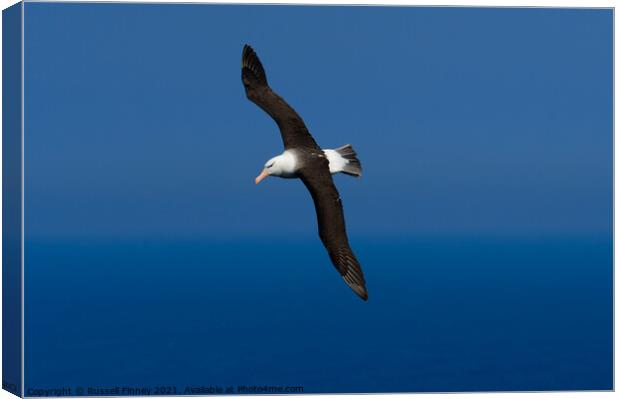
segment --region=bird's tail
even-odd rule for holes
[[[357,177],[361,177],[362,171],[361,162],[360,162],[354,149],[351,144],[347,144],[334,150],[347,161],[343,167],[342,173]]]

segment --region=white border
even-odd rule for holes
[[[252,4],[343,5],[421,6],[446,6],[501,7],[551,7],[574,8],[586,7],[591,8],[615,8],[616,2],[612,1],[544,0],[540,1],[530,0],[526,1],[450,0],[446,1],[428,0],[422,2],[407,0],[315,0],[311,3],[307,0],[272,0],[266,1],[254,0],[234,1],[132,0],[124,3],[163,3]],[[616,392],[593,392],[557,391],[558,392],[460,393],[420,393],[412,394],[408,393],[390,394],[363,394],[367,398],[376,399],[389,395],[407,398],[420,397],[429,397],[441,399],[453,398],[456,394],[490,399],[519,399],[536,397],[540,395],[550,398],[567,398],[567,392],[570,392],[570,398],[582,399],[594,397],[616,397]],[[21,242],[22,246],[22,306],[24,303],[24,150],[24,24],[25,20],[24,5],[22,2],[22,150],[22,212],[21,216],[22,230]],[[617,286],[617,275],[615,271],[615,255],[620,244],[615,240],[616,214],[615,210],[618,203],[615,195],[616,177],[616,165],[614,157],[614,287]],[[615,365],[615,337],[618,330],[617,319],[615,313],[618,308],[617,299],[614,288],[614,382],[618,381],[619,374],[618,369]],[[613,105],[614,111],[613,127],[615,133],[616,113],[616,104],[615,100],[616,86],[616,79],[615,44],[618,38],[615,28],[615,15],[614,18],[614,101]],[[25,387],[24,374],[24,306],[22,307],[22,393]],[[123,1],[71,0],[54,0],[49,2],[116,3],[123,3]],[[4,9],[18,2],[14,0],[0,0],[0,8]],[[329,394],[321,395],[306,394],[302,395],[288,395],[289,397],[306,398],[317,396],[337,396]],[[274,398],[278,395],[243,395],[249,398]],[[0,391],[0,399],[8,399],[16,397],[5,391]],[[359,397],[359,395],[336,395],[343,399],[351,399]],[[168,396],[165,398],[186,398],[186,396]],[[28,2],[38,2],[47,0],[24,0]],[[2,32],[1,28],[2,22],[0,17],[0,44]],[[614,155],[616,152],[616,141],[614,136]],[[0,74],[2,66],[0,51]],[[0,139],[0,152],[3,145]],[[3,219],[0,214],[0,224]],[[0,375],[2,370],[0,361]],[[0,163],[0,173],[2,168]],[[0,306],[2,300],[0,296]]]

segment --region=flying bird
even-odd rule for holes
[[[284,146],[284,152],[267,161],[262,171],[255,180],[256,185],[270,175],[285,178],[300,178],[310,193],[314,202],[318,223],[319,236],[327,251],[332,262],[348,286],[361,298],[366,301],[368,297],[365,280],[361,267],[348,242],[341,198],[332,180],[332,174],[341,173],[357,177],[361,176],[361,164],[352,146],[346,145],[336,149],[321,149],[311,135],[302,119],[292,107],[270,88],[264,69],[254,50],[247,43],[242,50],[242,80],[248,99],[257,105],[274,119],[279,128]]]

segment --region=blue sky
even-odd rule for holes
[[[250,43],[262,58],[271,86],[299,111],[317,141],[326,149],[352,142],[364,166],[364,178],[335,177],[345,206],[348,228],[357,235],[482,234],[611,234],[612,219],[612,10],[452,8],[313,7],[174,5],[62,4],[27,3],[25,25],[26,155],[26,224],[30,236],[136,236],[248,236],[311,235],[316,231],[312,202],[301,182],[271,178],[256,188],[252,182],[266,160],[283,150],[274,121],[246,99],[239,76],[242,44]]]

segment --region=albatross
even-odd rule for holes
[[[360,265],[349,244],[345,226],[342,202],[332,179],[332,174],[341,173],[357,177],[361,176],[361,164],[352,146],[348,144],[336,149],[323,149],[317,145],[302,119],[292,107],[270,88],[263,66],[252,47],[246,44],[242,53],[242,80],[248,100],[254,103],[274,119],[280,131],[284,146],[284,152],[268,160],[255,180],[256,185],[269,176],[285,178],[300,178],[310,193],[314,203],[318,224],[319,236],[332,262],[348,286],[361,298],[366,301],[368,297],[364,276]]]

